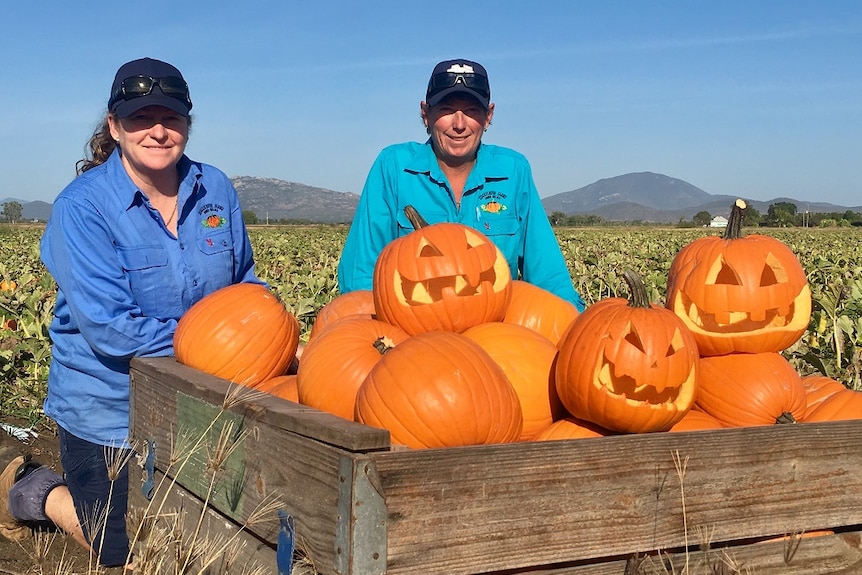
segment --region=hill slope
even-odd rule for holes
[[[352,220],[359,198],[359,194],[339,192],[271,178],[243,177],[232,178],[243,210],[254,212],[260,221],[284,219],[301,220],[324,223],[348,223]]]
[[[728,216],[736,196],[710,194],[682,180],[650,172],[639,172],[600,180],[584,187],[544,198],[542,203],[547,213],[562,212],[568,215],[582,214],[599,216],[610,221],[637,221],[667,223],[675,223],[682,219],[689,220],[699,211],[707,211],[713,216],[719,215]],[[777,198],[767,201],[751,200],[743,197],[749,204],[763,214],[767,212],[769,205],[779,202],[795,203],[797,210],[826,213],[850,210],[860,212],[862,207],[851,208],[825,203],[807,202],[789,198]]]

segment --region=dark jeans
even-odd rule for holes
[[[126,516],[129,486],[128,465],[124,465],[113,483],[109,478],[107,460],[125,461],[126,451],[108,448],[79,438],[58,426],[59,434],[60,456],[66,481],[76,508],[77,514],[85,535],[99,558],[99,562],[105,566],[116,566],[125,564],[129,550],[129,541],[126,528]],[[104,511],[108,503],[107,517]],[[106,449],[111,454],[106,458]]]

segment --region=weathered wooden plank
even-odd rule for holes
[[[160,490],[153,499],[151,504],[144,496],[140,488],[143,481],[142,469],[133,464],[130,468],[130,484],[129,505],[131,510],[129,524],[132,540],[136,542],[134,549],[138,557],[145,554],[144,548],[152,543],[136,538],[138,526],[144,515],[162,517],[155,525],[162,529],[170,529],[175,517],[179,517],[183,538],[188,541],[194,539],[200,542],[226,542],[234,539],[238,541],[237,552],[233,560],[234,569],[224,569],[225,565],[221,561],[214,567],[220,567],[215,572],[238,572],[237,568],[246,567],[250,568],[259,567],[258,573],[275,575],[277,571],[276,552],[275,547],[267,541],[262,541],[246,530],[242,530],[237,523],[222,515],[203,503],[199,498],[178,486]],[[157,472],[156,481],[160,483],[164,476]],[[203,513],[203,520],[198,528],[198,522]],[[194,537],[195,530],[198,530],[198,535]]]
[[[132,394],[135,416],[132,421],[132,438],[144,452],[148,443],[154,445],[155,468],[178,480],[179,485],[201,499],[208,498],[211,465],[208,460],[215,449],[219,430],[229,425],[242,430],[233,452],[223,466],[224,479],[211,490],[210,505],[238,524],[246,522],[253,510],[269,497],[276,496],[281,503],[281,508],[295,518],[297,540],[322,568],[322,573],[334,573],[336,562],[342,562],[338,547],[344,523],[339,515],[339,497],[343,497],[342,458],[351,452],[313,438],[322,437],[332,441],[334,436],[316,429],[317,414],[309,408],[295,409],[293,403],[270,397],[258,397],[251,402],[225,410],[221,408],[228,383],[209,376],[201,377],[197,373],[178,375],[175,366],[147,373],[132,369]],[[366,426],[346,422],[360,431],[334,438],[339,441],[356,436],[362,442],[379,446],[380,434],[366,433]],[[262,524],[249,528],[254,535],[275,544],[278,525],[274,523],[267,528]],[[208,439],[190,456],[179,456],[176,452],[190,452],[176,447],[179,436],[187,438],[179,443],[191,444],[202,436]],[[344,545],[341,553],[348,553],[352,547]]]
[[[254,400],[232,408],[232,412],[253,416],[257,421],[350,451],[361,452],[390,448],[388,431],[372,428],[302,405],[258,394]],[[230,389],[236,386],[230,382],[178,363],[172,358],[137,358],[132,360],[132,385],[145,388],[154,387],[166,392],[171,391],[181,392],[217,406],[222,405]],[[160,403],[145,403],[138,406],[133,404],[131,411],[133,426],[136,418],[147,417],[150,425],[158,425],[162,416]]]
[[[671,574],[704,575],[848,575],[862,572],[862,531],[850,531],[834,535],[811,538],[790,536],[784,541],[725,545],[719,548],[710,547],[690,550],[687,554],[683,551],[639,556],[635,562],[632,558],[596,559],[562,565],[493,572],[485,575],[667,575]]]
[[[681,547],[693,543],[695,528],[707,529],[715,542],[862,524],[862,451],[858,447],[862,422],[839,422],[684,433],[644,434],[558,442],[532,443],[371,454],[389,510],[388,531],[388,573],[409,573],[430,564],[447,573],[483,572]],[[681,484],[674,459],[678,456],[685,469]]]

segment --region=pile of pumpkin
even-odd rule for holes
[[[320,310],[294,375],[286,375],[299,348],[299,323],[264,286],[245,284],[227,287],[201,300],[179,321],[174,342],[178,362],[349,419],[390,431],[392,443],[419,448],[589,437],[620,433],[655,432],[862,418],[862,394],[848,389],[839,381],[816,375],[801,377],[781,353],[803,336],[811,317],[811,295],[804,271],[794,253],[783,243],[769,236],[740,234],[745,203],[736,201],[724,236],[697,239],[678,252],[669,271],[666,307],[648,303],[643,283],[633,271],[623,273],[632,297],[602,299],[580,314],[571,302],[512,277],[504,256],[484,234],[455,222],[426,225],[411,207],[407,211],[417,230],[388,244],[377,259],[371,290],[341,294]]]

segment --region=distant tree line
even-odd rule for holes
[[[250,210],[243,210],[242,213],[243,220],[246,225],[319,225],[320,222],[302,218],[269,218],[265,220],[261,220],[256,214],[256,213]],[[340,222],[345,223],[349,224],[349,222]]]
[[[790,202],[777,202],[769,205],[766,215],[761,213],[751,205],[745,210],[744,227],[862,227],[862,214],[852,211],[825,213],[799,212],[797,206]],[[625,226],[638,225],[653,226],[658,224],[639,221],[612,222],[596,215],[577,214],[570,216],[556,210],[548,218],[553,227],[601,227],[627,225]],[[699,211],[689,221],[681,217],[675,226],[683,228],[704,227],[709,225],[714,216],[707,211]]]

